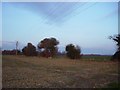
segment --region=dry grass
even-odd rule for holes
[[[113,82],[117,82],[118,78],[118,64],[117,62],[105,61],[98,62],[96,61],[92,61],[76,60],[72,60],[65,58],[48,58],[50,59],[39,57],[34,57],[16,56],[3,56],[2,61],[2,67],[3,72],[2,75],[3,81],[3,87],[6,88],[28,88],[34,88],[51,87],[49,88],[61,87],[66,88],[64,87],[71,88],[89,88],[102,87],[106,87],[107,84]]]

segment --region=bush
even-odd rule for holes
[[[36,56],[37,55],[36,48],[35,46],[30,43],[28,43],[27,46],[25,46],[22,50],[23,54],[27,56]]]
[[[81,50],[79,46],[76,46],[76,47],[72,44],[68,44],[66,47],[66,53],[67,51],[66,55],[71,59],[80,59],[81,55],[79,54],[81,54]]]

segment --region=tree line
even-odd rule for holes
[[[60,43],[59,42],[56,38],[46,38],[42,40],[38,43],[37,48],[36,50],[36,48],[33,44],[32,46],[32,43],[28,43],[27,46],[25,46],[22,50],[23,54],[27,56],[37,56],[37,55],[48,58],[49,57],[55,57],[57,55],[58,51],[58,47],[56,46]],[[68,44],[67,46],[66,44],[66,54],[69,58],[74,59],[80,59],[81,55],[81,50],[79,46],[76,46],[72,44]],[[38,48],[38,52],[37,50]]]
[[[42,40],[38,43],[37,48],[31,43],[28,43],[27,46],[26,46],[22,49],[22,53],[18,50],[11,50],[13,51],[7,50],[2,51],[3,56],[5,53],[5,55],[7,54],[12,55],[16,53],[16,51],[17,51],[18,54],[25,54],[23,55],[30,56],[40,56],[48,58],[49,57],[53,57],[57,55],[58,53],[58,49],[57,44],[58,46],[59,42],[56,38],[46,38]],[[66,45],[65,49],[66,53],[65,53],[67,57],[69,57],[71,59],[80,59],[82,55],[81,53],[81,49],[80,46],[76,45],[76,46],[73,44],[70,44]],[[120,61],[120,34],[112,36],[109,37],[109,39],[111,39],[115,41],[116,42],[116,46],[118,47],[116,52],[115,53],[112,57],[111,60],[115,61],[117,61],[115,60]]]

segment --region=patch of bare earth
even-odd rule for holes
[[[2,80],[3,88],[46,88],[44,87],[51,88],[55,88],[53,87],[62,88],[97,88],[106,87],[107,84],[111,82],[118,82],[118,63],[116,62],[107,61],[103,62],[92,61],[76,60],[72,60],[65,58],[53,58],[51,59],[35,57],[16,56],[3,56],[2,61]]]

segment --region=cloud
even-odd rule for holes
[[[103,20],[106,20],[117,16],[118,15],[119,17],[120,13],[118,10],[119,9],[115,9],[110,12],[104,15],[97,19],[97,23],[98,21],[102,21],[103,23]]]
[[[47,21],[47,23],[53,22],[56,23],[61,23],[65,21],[69,18],[70,18],[71,14],[78,8],[83,5],[84,2],[78,2],[80,3],[76,2],[46,2],[48,3],[44,2],[29,2],[27,3],[11,3],[12,5],[18,8],[20,8],[28,10],[33,12],[41,16],[44,21]]]
[[[113,11],[108,14],[103,17],[105,18],[109,18],[113,17],[113,16],[118,14],[118,10],[115,10]]]

